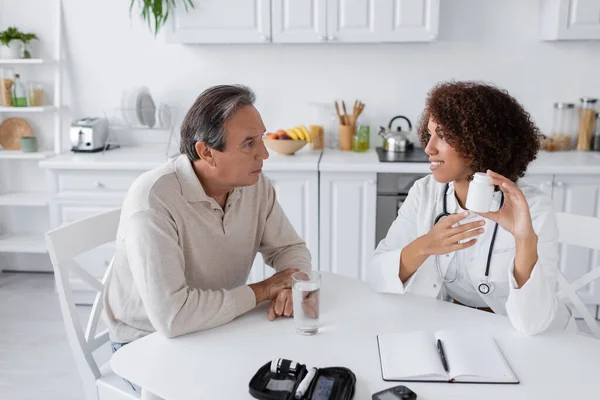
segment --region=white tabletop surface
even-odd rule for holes
[[[530,338],[515,331],[506,317],[422,297],[377,294],[361,281],[324,272],[321,293],[321,329],[318,335],[307,337],[295,333],[292,319],[280,319],[269,323],[265,304],[221,327],[169,340],[155,333],[126,345],[113,355],[111,365],[115,372],[167,400],[202,399],[251,399],[247,385],[255,372],[274,357],[288,358],[313,367],[343,366],[350,368],[357,376],[355,400],[371,399],[373,393],[402,383],[382,381],[376,339],[378,333],[418,330],[456,329],[481,332],[493,336],[522,383],[515,385],[458,384],[438,383],[404,383],[418,394],[418,399],[597,399],[600,395],[600,340],[559,332],[547,332]]]

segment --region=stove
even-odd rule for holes
[[[378,156],[380,162],[416,162],[429,163],[429,157],[422,148],[415,147],[414,149],[406,152],[386,152],[382,147],[377,147],[376,149]]]

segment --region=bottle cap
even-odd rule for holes
[[[486,184],[491,185],[490,178],[486,173],[480,172],[478,172],[473,175],[473,181],[478,184]]]

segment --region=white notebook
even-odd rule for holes
[[[519,380],[502,354],[493,338],[487,335],[452,331],[439,331],[434,333],[423,331],[382,334],[377,336],[383,380],[390,381],[417,381],[440,382],[473,383],[492,383],[517,384]],[[445,370],[437,343],[439,339],[447,362],[448,372]]]

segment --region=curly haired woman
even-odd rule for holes
[[[379,244],[369,267],[369,279],[374,291],[390,293],[414,293],[508,316],[514,328],[520,332],[531,335],[542,332],[554,323],[564,328],[569,316],[565,307],[556,302],[556,275],[558,268],[558,235],[556,217],[550,198],[538,189],[521,181],[529,163],[535,159],[539,146],[539,130],[521,105],[505,91],[491,85],[475,82],[449,82],[436,85],[429,94],[418,129],[420,140],[430,160],[432,173],[414,184],[386,236]],[[470,181],[475,173],[485,173],[495,187],[491,211],[487,213],[470,212],[465,206]]]

